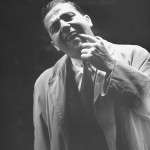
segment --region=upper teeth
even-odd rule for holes
[[[67,40],[69,40],[72,36],[76,34],[76,32],[74,32],[72,33],[67,36]]]

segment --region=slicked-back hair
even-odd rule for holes
[[[66,3],[67,3],[73,6],[77,11],[83,15],[85,15],[85,14],[81,8],[74,2],[69,1],[65,0],[54,0],[50,2],[46,5],[46,6],[42,8],[42,19],[43,21],[45,17],[48,12],[51,11],[52,8],[59,4]]]

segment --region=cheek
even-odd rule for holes
[[[83,33],[87,30],[88,30],[87,22],[78,22],[76,25],[76,26],[79,30],[82,34]]]
[[[50,36],[53,42],[58,46],[60,45],[59,42],[60,44],[60,40],[57,34],[56,34],[52,36]]]

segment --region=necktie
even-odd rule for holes
[[[94,84],[92,78],[92,71],[89,70],[89,67],[87,63],[84,63],[83,74],[81,88],[81,98],[84,109],[86,112],[90,117],[93,116],[94,112],[93,114],[94,97]]]

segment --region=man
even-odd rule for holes
[[[34,116],[35,137],[34,146],[35,150],[150,150],[150,66],[150,55],[143,47],[132,45],[119,45],[108,42],[100,37],[95,37],[91,29],[93,25],[89,16],[83,13],[81,9],[76,4],[62,0],[55,0],[47,5],[47,11],[44,17],[44,25],[51,39],[51,43],[57,50],[65,53],[65,55],[51,68],[42,73],[35,83],[34,96]],[[87,77],[90,73],[90,77]]]

